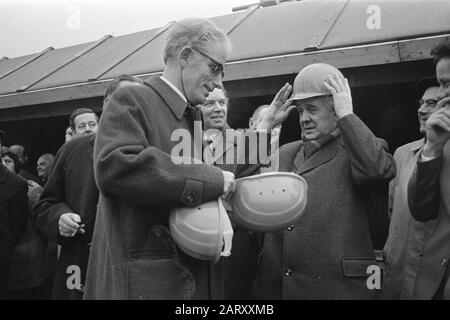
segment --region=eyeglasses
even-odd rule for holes
[[[424,104],[426,104],[427,107],[432,107],[432,108],[436,107],[436,106],[438,102],[438,100],[432,99],[425,99],[427,100],[420,99],[418,102],[418,108],[419,108]]]
[[[214,65],[215,66],[211,66],[211,68],[214,74],[217,75],[221,74],[222,78],[224,77],[224,68],[223,64],[220,63],[205,53],[200,50],[193,47],[191,47],[193,50],[199,53],[210,60]]]

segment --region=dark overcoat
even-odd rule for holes
[[[76,300],[82,298],[86,275],[90,244],[94,226],[99,193],[95,183],[93,171],[93,147],[95,135],[90,135],[73,139],[63,145],[58,152],[53,163],[52,170],[39,201],[33,209],[33,214],[37,228],[46,235],[51,242],[56,241],[61,247],[60,255],[57,264],[53,289],[53,299],[69,299]],[[81,216],[81,223],[85,225],[85,234],[78,233],[73,237],[69,238],[60,236],[58,223],[61,216],[66,213],[75,213]]]
[[[368,265],[375,264],[373,247],[369,230],[368,213],[365,194],[380,183],[385,183],[395,176],[395,164],[391,155],[387,153],[387,143],[375,137],[363,122],[356,115],[348,115],[337,121],[341,134],[327,143],[309,158],[305,161],[303,153],[304,142],[299,141],[283,145],[280,150],[280,171],[293,172],[302,176],[308,182],[307,204],[305,212],[295,224],[284,231],[276,233],[266,233],[265,238],[262,262],[255,281],[255,298],[274,299],[370,299],[376,296],[376,290],[369,290],[366,285]]]
[[[182,141],[194,137],[194,125],[198,126],[201,152],[201,120],[199,110],[188,106],[184,100],[159,77],[152,77],[142,86],[130,86],[118,90],[107,103],[99,124],[94,150],[94,173],[100,192],[99,204],[88,268],[85,299],[204,299],[221,297],[215,271],[216,265],[187,256],[173,245],[173,240],[168,231],[169,212],[173,207],[194,207],[204,202],[215,200],[223,193],[223,175],[221,169],[205,164],[176,164],[171,157],[172,152]],[[184,153],[175,155],[190,156]]]
[[[0,163],[0,299],[5,297],[8,287],[9,277],[10,273],[11,259],[14,247],[21,237],[25,230],[29,220],[28,201],[27,193],[28,189],[28,184],[24,179],[9,171]]]

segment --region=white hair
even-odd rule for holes
[[[207,51],[213,46],[222,45],[224,50],[224,56],[228,55],[232,49],[231,43],[227,35],[210,20],[202,18],[186,18],[175,23],[171,28],[167,37],[163,53],[164,63],[173,58],[177,58],[181,50],[187,46],[200,49],[200,50]]]

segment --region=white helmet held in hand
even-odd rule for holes
[[[218,262],[221,256],[230,256],[232,243],[233,233],[232,226],[221,199],[205,203],[193,208],[189,208],[185,207],[173,209],[170,214],[169,221],[170,232],[176,243],[182,251],[191,256],[198,259]]]

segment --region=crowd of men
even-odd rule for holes
[[[207,19],[189,18],[177,22],[171,27],[163,52],[165,67],[162,76],[153,76],[145,81],[129,76],[122,76],[112,81],[105,94],[101,119],[89,108],[76,109],[70,117],[65,143],[55,155],[43,154],[36,163],[38,178],[23,169],[27,159],[23,146],[2,147],[0,173],[0,299],[357,299],[450,299],[449,265],[450,254],[450,42],[444,42],[432,50],[436,69],[434,76],[418,81],[418,116],[423,139],[398,148],[392,157],[386,141],[377,137],[353,111],[352,94],[347,80],[337,68],[325,63],[312,64],[302,69],[292,85],[284,85],[270,104],[257,108],[250,119],[248,132],[257,132],[270,151],[264,159],[253,162],[246,157],[258,153],[261,144],[249,145],[245,160],[240,162],[235,139],[227,135],[228,96],[222,82],[225,62],[233,47],[226,34]],[[221,198],[228,200],[236,189],[236,179],[266,172],[278,172],[301,174],[308,184],[307,207],[298,221],[284,230],[264,233],[245,228],[234,219],[232,207],[225,205],[234,230],[232,254],[216,263],[195,258],[176,247],[169,229],[169,213],[175,207],[192,207]],[[191,135],[203,131],[202,151],[194,162],[174,162],[172,152],[177,143],[171,134],[181,128]],[[301,140],[278,146],[281,125],[295,109],[299,114]],[[383,215],[390,215],[389,235],[381,255],[375,253],[375,222]],[[384,271],[381,291],[367,285],[368,268],[375,265]],[[387,198],[378,194],[389,186],[389,203],[376,203]],[[0,130],[0,146],[7,133]]]

